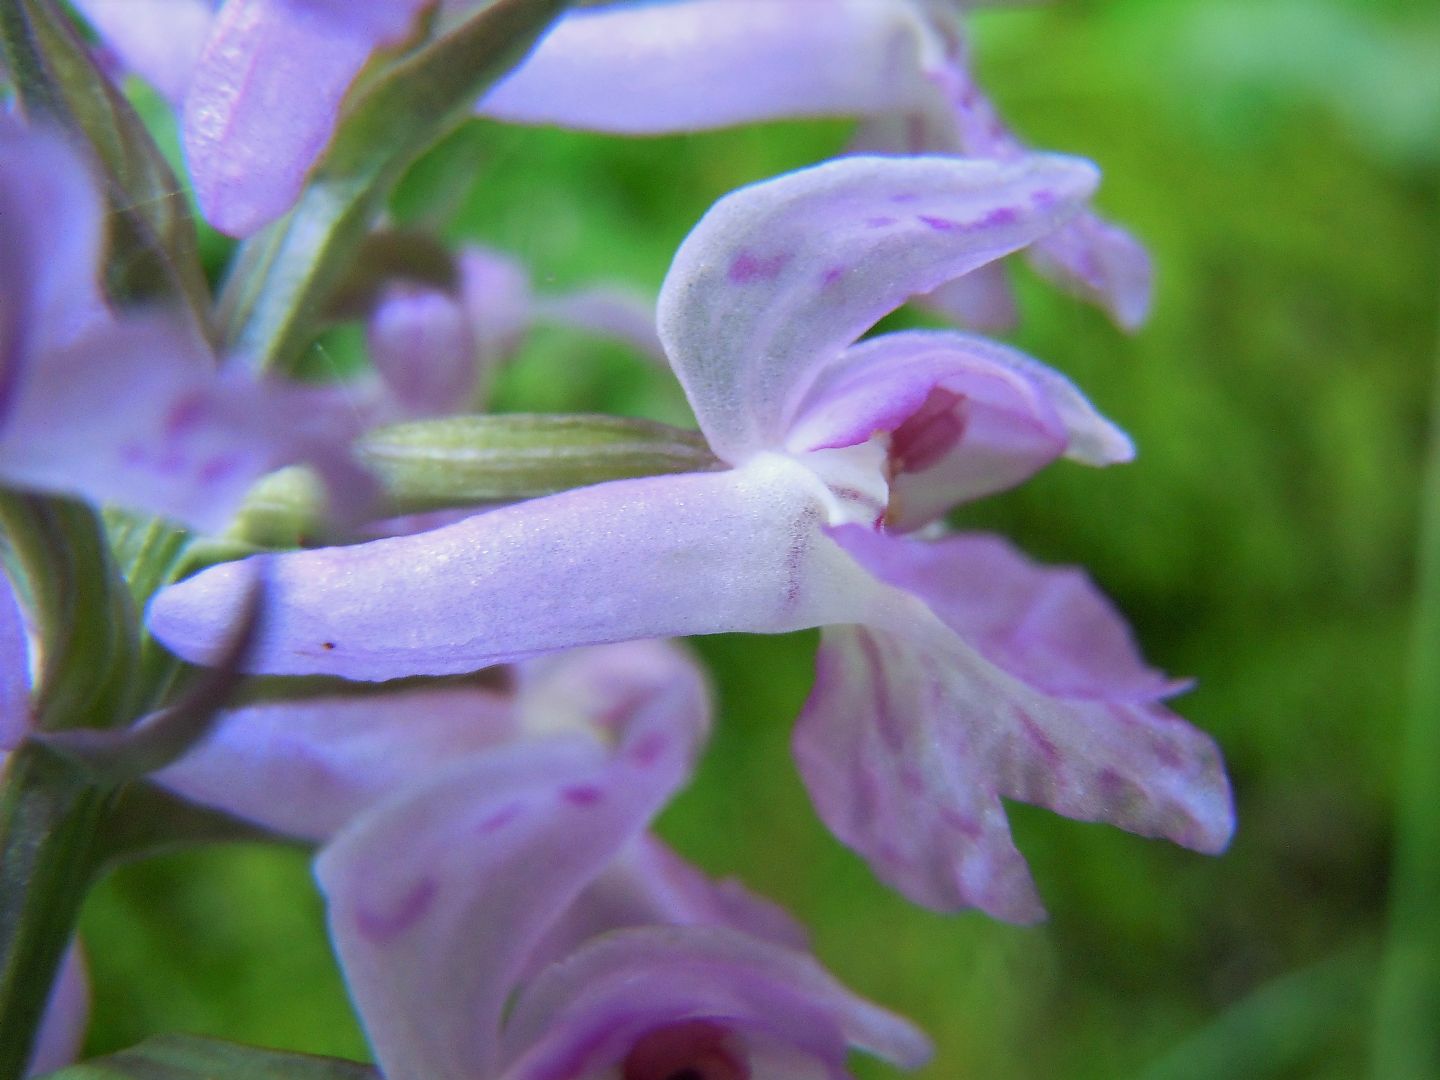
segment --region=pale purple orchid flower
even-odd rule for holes
[[[90,1003],[89,982],[83,953],[78,942],[72,942],[56,975],[41,1025],[37,1031],[26,1075],[39,1076],[74,1062],[79,1054],[89,1017]],[[0,569],[0,775],[9,753],[17,749],[32,727],[30,643],[26,621],[9,576]]]
[[[636,642],[545,657],[514,668],[509,688],[467,684],[242,708],[223,717],[212,739],[156,778],[189,797],[290,833],[325,841],[317,866],[340,961],[380,1065],[389,1080],[571,1080],[602,1075],[662,1079],[719,1059],[726,1067],[705,1076],[788,1078],[821,1069],[838,1078],[849,1042],[913,1066],[928,1056],[928,1044],[911,1026],[844,991],[804,951],[804,932],[779,909],[732,882],[714,884],[647,833],[650,821],[688,777],[707,728],[707,696],[699,670],[679,649],[660,642]],[[808,1071],[777,1073],[771,1063],[794,1058]]]
[[[478,408],[495,371],[518,351],[526,335],[538,324],[562,326],[621,342],[646,359],[662,367],[668,363],[655,331],[654,303],[622,287],[602,285],[567,292],[535,293],[527,271],[519,261],[494,249],[468,247],[457,256],[458,286],[454,294],[434,286],[402,281],[388,286],[367,320],[367,343],[378,377],[379,416],[386,419],[449,415]]]
[[[785,118],[856,117],[864,120],[856,148],[872,152],[943,153],[1011,161],[1027,152],[970,77],[960,5],[941,0],[646,0],[572,11],[555,25],[523,63],[481,100],[480,113],[500,120],[630,135],[670,134]],[[81,0],[79,5],[127,62],[178,101],[184,86],[185,143],[198,198],[208,220],[223,231],[246,236],[289,209],[332,133],[345,95],[373,53],[404,40],[425,0],[338,5],[330,0],[227,0],[208,27],[206,43],[197,56],[198,27],[206,20],[209,0]],[[1137,328],[1149,310],[1152,271],[1146,252],[1130,234],[1087,210],[1026,252],[1038,272],[1104,309],[1123,329]],[[941,285],[921,302],[977,330],[1004,329],[1016,318],[1013,300],[999,266]],[[171,5],[182,9],[184,33],[169,35],[162,21]],[[449,15],[474,4],[461,0],[442,6]]]
[[[728,470],[606,483],[484,513],[427,534],[269,558],[272,617],[250,660],[257,670],[373,679],[464,671],[582,644],[741,630],[768,633],[829,626],[816,687],[796,741],[802,768],[823,816],[887,881],[916,901],[941,910],[973,905],[1007,920],[1035,920],[1042,910],[1004,819],[1003,795],[1213,852],[1224,847],[1233,822],[1227,783],[1213,742],[1156,704],[1178,686],[1145,669],[1116,613],[1074,572],[1039,571],[994,541],[961,539],[933,544],[900,536],[961,502],[1015,484],[1060,455],[1097,466],[1130,458],[1132,446],[1064,377],[1006,347],[958,333],[903,332],[851,343],[905,299],[1015,251],[1060,227],[1082,206],[1096,182],[1093,167],[1071,158],[1039,157],[1012,163],[857,156],[758,184],[721,199],[681,246],[660,294],[659,332],[711,447]],[[151,609],[151,630],[188,660],[215,656],[252,568],[229,563],[162,592]],[[987,555],[987,592],[964,591],[972,551]]]
[[[865,152],[950,154],[1010,161],[1027,153],[970,76],[961,4],[948,0],[674,0],[666,3],[631,2],[574,11],[556,25],[522,64],[493,88],[480,105],[481,114],[512,123],[543,124],[628,135],[658,135],[788,118],[859,117],[863,122],[854,147]],[[1026,257],[1040,274],[1105,310],[1123,329],[1142,324],[1149,309],[1152,271],[1147,253],[1130,234],[1085,209],[1067,226],[1027,248]],[[998,266],[941,287],[921,302],[977,330],[1003,329],[1014,322],[1014,304]]]
[[[15,486],[60,492],[155,513],[200,529],[219,529],[256,478],[282,465],[301,460],[313,462],[341,496],[363,497],[365,478],[347,456],[354,423],[347,408],[326,391],[287,386],[217,369],[215,357],[188,320],[170,312],[113,312],[101,293],[100,270],[104,249],[104,206],[95,180],[83,157],[59,135],[0,118],[0,478]]]

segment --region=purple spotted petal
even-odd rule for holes
[[[353,422],[345,401],[322,391],[309,391],[213,373],[205,351],[188,328],[165,318],[135,316],[120,322],[102,322],[66,346],[29,358],[0,435],[0,474],[15,485],[75,494],[102,503],[117,503],[169,517],[206,531],[221,528],[252,483],[265,473],[296,460],[310,460],[330,476],[335,493],[363,495],[363,475],[345,456]]]
[[[498,509],[431,532],[354,546],[269,556],[270,604],[266,628],[249,662],[254,670],[276,673],[325,673],[369,681],[415,674],[455,673],[578,645],[728,631],[781,632],[852,617],[869,579],[820,533],[827,494],[804,467],[772,454],[733,471],[618,481]],[[203,661],[223,645],[253,568],[231,562],[161,592],[150,609],[151,630],[184,658]]]
[[[40,1076],[74,1063],[79,1057],[89,1019],[90,1007],[89,979],[83,954],[78,942],[72,942],[64,957],[51,992],[26,1072],[26,1076]]]
[[[0,751],[13,750],[30,730],[30,682],[28,637],[24,618],[8,574],[0,569]]]
[[[1045,156],[1005,164],[937,158],[846,158],[741,189],[719,201],[683,242],[658,299],[660,336],[709,440],[720,457],[735,462],[782,441],[796,409],[816,374],[874,323],[909,299],[1030,243],[1063,223],[1095,186],[1094,167],[1077,159]]]
[[[249,235],[284,213],[294,203],[308,172],[332,136],[345,94],[375,51],[402,42],[428,0],[383,0],[361,4],[318,3],[313,0],[228,0],[219,12],[191,81],[185,103],[183,138],[197,197],[207,220],[219,230],[238,236]]]
[[[689,772],[694,746],[675,734],[674,711],[687,703],[661,694],[629,730],[625,741],[613,755],[588,737],[516,744],[468,762],[366,814],[343,832],[317,861],[317,875],[329,900],[331,934],[379,1064],[387,1076],[456,1080],[498,1075],[498,1032],[508,996],[547,929],[617,854],[636,838]]]
[[[480,346],[464,304],[440,289],[400,282],[387,288],[370,317],[367,328],[369,354],[399,414],[412,417],[452,414],[470,409],[479,380]]]
[[[809,1076],[817,1064],[819,1076],[844,1076],[846,1051],[853,1045],[912,1069],[930,1057],[930,1043],[908,1023],[849,992],[810,957],[721,927],[648,927],[608,934],[542,974],[518,999],[504,1035],[507,1080],[568,1080],[573,1077],[606,1075],[620,1065],[627,1076],[709,1075],[703,1064],[726,1059],[733,1071],[715,1071],[722,1076]],[[799,1070],[765,1072],[762,1063],[773,1056],[798,1058]]]
[[[356,815],[385,796],[457,760],[488,750],[516,737],[516,720],[510,695],[478,686],[411,689],[350,697],[322,697],[260,704],[226,712],[206,741],[155,777],[161,784],[194,801],[226,811],[276,831],[309,839],[326,839]]]
[[[1038,243],[1027,252],[1027,258],[1038,272],[1055,283],[1104,309],[1119,327],[1129,331],[1137,330],[1148,316],[1153,288],[1153,267],[1147,251],[1129,232],[1087,211],[1051,236]]]
[[[1147,252],[1131,234],[1088,210],[1026,251],[1026,257],[1043,276],[1105,310],[1122,329],[1133,330],[1144,322],[1150,307],[1153,271]],[[962,41],[953,45],[954,57],[935,77],[944,102],[921,122],[926,134],[912,150],[955,152],[978,158],[1015,161],[1029,152],[999,116],[998,112],[969,74]]]
[[[1224,849],[1233,827],[1233,810],[1220,756],[1211,740],[1153,701],[1178,687],[1142,665],[1117,617],[1093,591],[1064,572],[1042,571],[985,538],[923,544],[846,526],[832,531],[837,541],[881,579],[906,590],[945,622],[927,624],[920,613],[894,630],[826,629],[815,687],[795,734],[796,753],[816,807],[837,836],[864,854],[882,878],[918,902],[941,910],[974,905],[1000,918],[1028,922],[1043,914],[1027,872],[1009,837],[999,796],[1031,802],[1081,820],[1104,821],[1146,836],[1160,836],[1207,853]]]
[[[572,12],[543,39],[526,61],[482,99],[479,111],[496,119],[626,134],[657,134],[698,130],[787,117],[863,115],[905,107],[919,100],[924,92],[919,57],[929,41],[924,25],[911,5],[876,0],[686,0],[667,4],[632,4]]]
[[[916,903],[941,911],[975,907],[997,918],[1026,924],[1045,915],[1022,855],[1014,847],[993,776],[986,775],[990,731],[1003,698],[990,686],[974,678],[975,660],[916,648],[906,639],[860,627],[826,627],[817,656],[816,681],[793,735],[796,759],[816,809],[833,833],[867,860],[878,877]]]
[[[178,104],[182,101],[214,21],[216,4],[206,0],[74,0],[74,5],[125,67],[150,83],[170,102]]]
[[[853,347],[819,373],[799,409],[786,443],[789,450],[800,451],[855,445],[880,432],[889,434],[890,503],[886,520],[899,530],[917,528],[958,504],[1014,486],[1062,454],[1094,466],[1129,460],[1134,452],[1128,437],[1101,416],[1067,379],[1024,354],[985,339],[956,333],[916,331],[879,336]]]

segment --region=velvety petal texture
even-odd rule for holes
[[[1027,871],[1009,836],[1000,796],[1035,803],[1080,820],[1102,821],[1209,853],[1224,849],[1233,827],[1233,806],[1218,752],[1211,740],[1155,702],[1178,686],[1144,667],[1112,608],[1071,571],[1042,571],[991,537],[964,537],[928,544],[887,538],[861,528],[834,529],[836,539],[880,579],[905,590],[935,618],[916,617],[892,629],[852,627],[825,630],[816,683],[795,735],[795,750],[816,807],[836,834],[863,854],[882,878],[919,903],[942,910],[971,906],[1012,921],[1032,921],[1044,914]],[[982,576],[989,585],[967,594]]]
[[[254,232],[285,212],[294,202],[309,171],[332,136],[345,95],[375,51],[402,43],[410,34],[417,15],[434,0],[376,0],[366,3],[336,4],[314,0],[228,0],[220,10],[190,82],[184,110],[183,139],[197,198],[208,221],[220,230],[240,237]]]
[[[1074,158],[1036,157],[1009,164],[930,157],[900,159],[854,157],[824,164],[741,190],[718,201],[681,245],[660,293],[659,335],[716,454],[733,463],[781,442],[800,401],[816,374],[874,323],[906,301],[1036,240],[1073,214],[1097,182],[1093,166]]]
[[[921,55],[933,46],[917,11],[909,3],[873,0],[680,0],[668,3],[635,3],[576,10],[554,27],[522,65],[490,91],[479,106],[483,115],[510,122],[544,124],[626,134],[665,134],[789,117],[862,115],[917,103],[924,93]]]
[[[779,455],[767,455],[737,470],[618,481],[502,508],[433,531],[354,546],[258,557],[267,575],[270,603],[265,631],[248,661],[250,669],[275,674],[330,674],[362,680],[463,672],[563,648],[631,639],[734,631],[783,632],[854,616],[866,576],[820,534],[830,496],[809,470]],[[217,566],[159,594],[149,612],[152,631],[180,656],[203,662],[223,645],[254,568],[251,560]]]

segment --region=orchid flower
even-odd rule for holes
[[[90,999],[87,969],[79,943],[72,942],[57,972],[42,1021],[35,1038],[26,1075],[43,1075],[73,1062],[79,1054],[89,1016]],[[30,643],[24,617],[8,575],[0,569],[0,774],[9,753],[17,748],[29,732],[33,722],[31,707]]]
[[[830,116],[863,118],[856,148],[872,152],[952,154],[1009,161],[1027,153],[971,78],[960,4],[943,0],[679,0],[667,4],[629,3],[575,11],[553,29],[524,63],[492,89],[480,105],[481,113],[501,120],[634,135],[665,134],[787,118]],[[1041,274],[1106,310],[1120,326],[1132,330],[1144,320],[1149,306],[1151,271],[1147,254],[1129,233],[1085,210],[1066,226],[1028,248],[1025,255]],[[926,297],[928,304],[977,329],[1000,329],[1013,323],[1013,303],[995,267]]]
[[[772,1063],[812,1057],[838,1077],[850,1041],[912,1066],[928,1054],[926,1041],[908,1025],[843,991],[804,951],[804,934],[782,911],[730,882],[715,885],[646,833],[650,821],[688,775],[706,728],[706,693],[697,668],[674,646],[648,642],[596,648],[528,662],[510,671],[511,687],[463,684],[245,707],[225,716],[210,741],[156,778],[184,794],[283,831],[326,841],[317,865],[339,957],[380,1065],[390,1080],[580,1079],[618,1064],[621,1076],[664,1078],[691,1066],[716,1077],[775,1076]],[[635,994],[636,977],[651,988]]]
[[[457,258],[458,284],[455,295],[433,286],[400,281],[387,287],[369,317],[366,334],[370,354],[380,379],[381,414],[388,418],[445,415],[471,410],[494,371],[517,351],[525,335],[538,323],[564,326],[620,341],[659,366],[668,363],[654,329],[653,303],[617,286],[597,286],[563,293],[535,294],[527,270],[516,260],[491,248],[469,247]]]
[[[364,483],[345,452],[352,435],[350,417],[325,394],[216,370],[215,358],[187,320],[159,311],[114,313],[106,303],[99,284],[104,244],[104,206],[93,176],[82,157],[59,136],[0,118],[0,480],[16,486],[65,493],[156,513],[204,530],[219,528],[257,477],[290,462],[307,459],[318,466],[338,492],[358,491]]]
[[[1043,156],[1013,163],[852,157],[758,184],[721,199],[682,244],[661,291],[658,329],[706,437],[728,470],[613,482],[498,509],[422,535],[270,557],[273,616],[250,661],[257,670],[371,679],[465,671],[581,644],[740,630],[771,633],[825,625],[818,680],[796,741],[802,768],[823,816],[892,886],[940,910],[972,905],[1005,919],[1034,920],[1042,910],[1010,836],[999,797],[1019,798],[1212,852],[1224,847],[1232,824],[1228,790],[1214,744],[1156,703],[1178,686],[1144,667],[1116,613],[1074,572],[1038,570],[994,540],[929,543],[901,536],[957,503],[1012,485],[1061,454],[1096,466],[1130,458],[1131,444],[1060,375],[1005,347],[957,333],[895,333],[851,343],[907,298],[1016,250],[1063,225],[1091,193],[1095,170],[1077,160]],[[188,660],[213,656],[252,567],[227,563],[162,592],[150,610],[152,632]],[[983,589],[964,591],[972,550],[987,554]]]
[[[1010,161],[1027,153],[970,76],[960,5],[934,0],[672,0],[613,4],[571,11],[479,105],[482,115],[513,123],[541,124],[627,135],[679,133],[782,118],[857,117],[864,121],[856,147],[874,152],[951,154]],[[208,0],[80,0],[79,6],[130,65],[185,106],[185,143],[198,197],[208,220],[224,231],[244,236],[271,221],[292,204],[337,121],[345,94],[373,54],[406,38],[425,0],[338,6],[331,0],[228,0],[210,22]],[[1147,254],[1130,234],[1087,210],[1026,251],[1038,272],[1104,309],[1126,330],[1142,324],[1150,303],[1151,269]],[[998,266],[939,286],[923,302],[973,329],[998,330],[1014,323],[1014,304]],[[183,9],[182,34],[168,32],[171,7]],[[446,14],[472,5],[459,0],[441,6]],[[284,123],[276,123],[276,102],[284,102]],[[203,50],[197,49],[201,22],[207,26]]]

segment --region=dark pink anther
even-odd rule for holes
[[[572,805],[579,806],[589,806],[598,802],[602,796],[600,789],[592,785],[576,785],[564,788],[561,793],[563,798]]]
[[[435,897],[438,887],[434,879],[426,877],[417,882],[390,911],[376,912],[357,906],[355,913],[355,922],[361,934],[374,942],[381,943],[393,938],[412,926],[425,914]]]
[[[932,389],[919,409],[892,433],[889,456],[892,475],[922,472],[943,460],[963,438],[967,427],[966,398],[961,394],[937,386]]]
[[[703,1020],[691,1020],[668,1025],[651,1031],[640,1037],[622,1063],[621,1080],[749,1080],[751,1070],[729,1031],[714,1022]]]
[[[790,256],[783,253],[764,258],[742,250],[734,259],[730,265],[727,275],[731,282],[737,284],[746,284],[761,281],[771,280],[778,276],[790,260]]]

